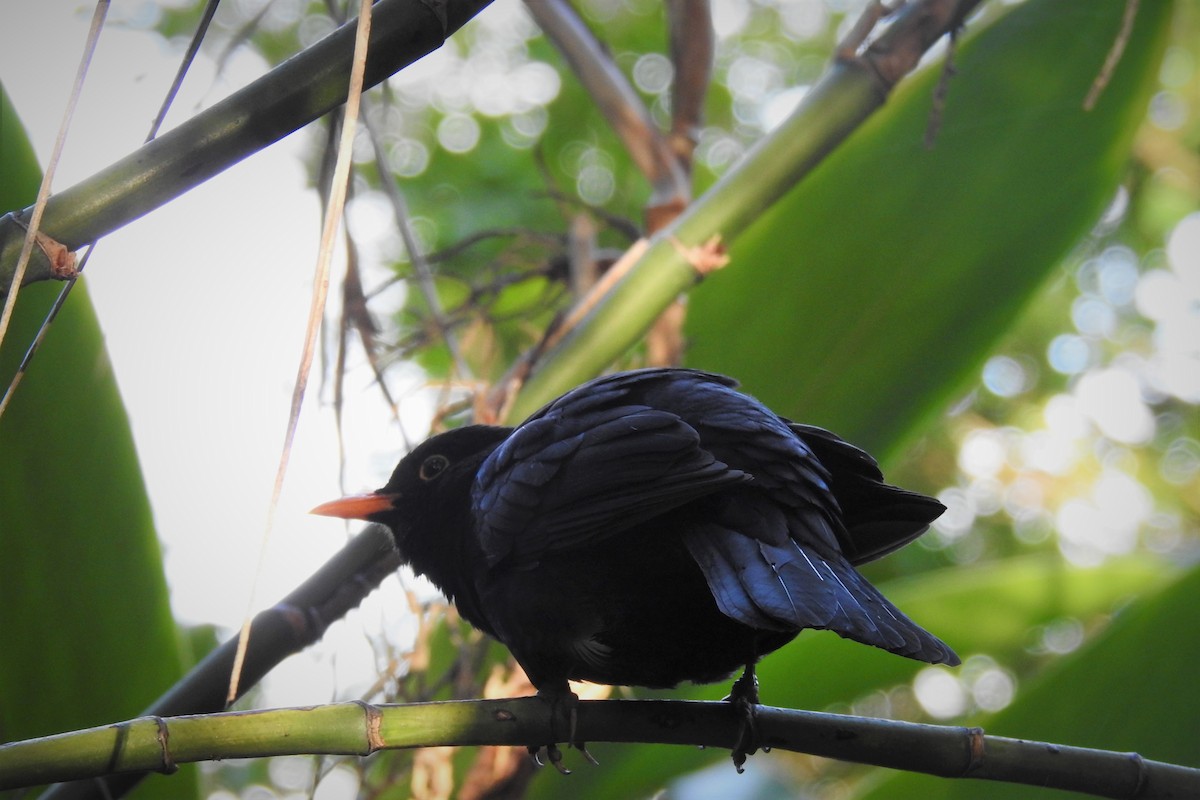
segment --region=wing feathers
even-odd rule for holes
[[[847,563],[827,560],[794,540],[781,547],[769,545],[715,525],[700,526],[686,536],[687,547],[703,572],[721,611],[739,622],[764,630],[826,629],[853,640],[931,663],[958,663],[949,647],[911,621],[863,578]]]
[[[491,565],[505,561],[520,570],[534,565],[545,553],[574,548],[618,533],[698,497],[750,480],[749,475],[720,461],[700,445],[699,434],[676,414],[640,406],[597,407],[580,416],[575,410],[533,420],[523,425],[485,461],[477,476],[472,495],[482,545]]]

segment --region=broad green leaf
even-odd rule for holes
[[[53,326],[33,366],[0,422],[0,657],[0,741],[17,740],[129,718],[141,710],[181,674],[180,644],[170,611],[159,548],[127,418],[85,287],[79,284]],[[38,165],[14,110],[0,86],[0,210],[20,209],[34,201],[40,179]],[[0,381],[5,387],[60,287],[40,283],[23,289],[0,358]],[[147,782],[144,796],[186,797],[195,792],[194,781],[178,778]]]
[[[1142,4],[1121,60],[1093,111],[1082,107],[1120,28],[1125,0],[1078,3],[1030,0],[966,39],[959,47],[935,146],[923,146],[940,70],[938,62],[902,85],[884,108],[731,246],[731,263],[691,293],[688,318],[689,365],[731,374],[778,412],[827,427],[882,456],[895,449],[916,424],[945,407],[1058,262],[1111,201],[1154,83],[1172,13],[1171,2]]]
[[[1135,558],[1091,570],[1067,568],[1056,554],[1047,554],[964,569],[922,574],[921,578],[888,582],[880,587],[903,610],[945,639],[964,657],[986,652],[1002,663],[1011,663],[1024,655],[1029,630],[1062,618],[1088,620],[1109,613],[1131,597],[1155,590],[1171,577],[1160,563]],[[925,665],[821,632],[810,632],[763,660],[758,668],[763,702],[773,706],[822,710],[909,681]],[[683,747],[598,744],[590,749],[603,765],[602,769],[579,768],[572,777],[572,793],[582,797],[648,796],[678,775],[728,758],[728,752],[699,753]],[[718,699],[728,692],[727,684],[700,687],[685,686],[673,691],[638,695],[691,699]],[[535,796],[556,796],[556,774],[535,783]],[[752,759],[748,768],[759,768],[759,762]]]
[[[1121,612],[1108,630],[1019,694],[1017,702],[991,719],[970,721],[992,734],[1140,754],[1146,758],[1200,768],[1200,753],[1196,746],[1200,725],[1194,712],[1197,696],[1196,663],[1200,662],[1200,569],[1193,569],[1161,592],[1143,598]],[[1025,798],[1036,800],[1077,797],[1074,793],[981,781],[953,781],[906,773],[880,783],[865,798],[919,797],[934,800]]]

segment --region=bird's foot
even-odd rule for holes
[[[756,718],[756,709],[759,704],[758,682],[754,670],[753,664],[749,664],[743,674],[734,684],[729,695],[724,700],[733,704],[739,717],[738,740],[730,756],[738,773],[744,772],[744,765],[748,756],[756,752],[760,747]]]
[[[577,739],[578,708],[579,700],[578,695],[569,690],[553,692],[539,690],[537,695],[551,706],[551,731],[553,742],[542,747],[532,746],[528,747],[531,757],[538,766],[544,766],[547,761],[560,773],[566,775],[571,772],[563,763],[563,754],[556,743],[565,739],[560,735],[560,721],[565,716],[567,724],[567,734],[565,740],[567,747],[577,749],[589,763],[598,766],[599,762],[588,751],[585,743]],[[541,757],[544,750],[545,760]]]

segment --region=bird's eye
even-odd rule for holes
[[[450,463],[448,458],[443,455],[436,454],[430,456],[423,461],[419,469],[418,475],[421,480],[426,481],[431,480],[441,473]]]

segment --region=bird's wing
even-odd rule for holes
[[[828,629],[848,638],[930,663],[958,663],[957,656],[942,642],[911,621],[854,569],[847,547],[861,544],[864,552],[880,555],[903,544],[922,530],[932,518],[924,504],[916,504],[914,520],[890,516],[886,503],[910,511],[899,491],[882,483],[877,469],[870,457],[829,434],[819,437],[812,428],[802,433],[789,426],[785,437],[772,425],[757,437],[744,436],[713,448],[714,453],[754,476],[754,482],[730,490],[709,502],[683,535],[690,553],[701,569],[720,610],[737,621],[762,630]],[[705,435],[706,445],[715,438]]]
[[[937,501],[883,484],[877,463],[867,454],[822,429],[788,423],[754,399],[734,391],[732,385],[701,374],[651,382],[644,399],[655,407],[673,409],[693,423],[704,448],[730,467],[751,475],[753,480],[692,504],[683,534],[690,553],[700,567],[722,613],[761,630],[828,629],[846,637],[916,659],[937,663],[957,663],[957,657],[946,645],[907,618],[854,569],[851,563],[881,556],[916,537],[942,510]]]
[[[590,383],[591,392],[570,392],[522,424],[480,467],[471,495],[481,544],[492,566],[503,561],[509,568],[520,569],[535,565],[544,554],[574,548],[617,533],[699,497],[751,480],[744,472],[728,466],[703,447],[697,430],[678,414],[644,404],[625,384]]]
[[[830,487],[840,509],[843,528],[838,533],[843,552],[852,564],[862,564],[882,557],[904,546],[924,533],[932,521],[944,512],[945,506],[934,498],[885,483],[877,463],[869,454],[822,428],[789,422],[789,427],[814,453],[831,475]]]
[[[737,621],[762,630],[827,629],[854,640],[930,663],[959,663],[954,651],[905,616],[854,569],[852,563],[880,556],[916,537],[942,509],[937,501],[887,486],[870,456],[820,429],[791,425],[778,417],[752,416],[762,424],[757,432],[712,415],[700,429],[703,441],[717,457],[755,477],[752,483],[728,491],[708,502],[684,535],[688,549],[700,567],[721,611]]]
[[[481,544],[492,565],[503,561],[516,568],[535,564],[543,553],[570,548],[620,532],[659,514],[729,487],[750,481],[785,507],[821,508],[833,517],[838,509],[828,485],[829,475],[806,443],[780,418],[756,400],[736,391],[732,379],[692,370],[650,369],[615,374],[592,381],[560,397],[533,415],[487,458],[479,471],[471,493]],[[839,549],[837,539],[827,527],[811,531],[823,549]],[[762,526],[762,533],[788,537],[784,526]]]
[[[823,557],[815,548],[803,543],[804,536],[793,536],[780,545],[745,535],[719,519],[695,525],[684,537],[690,551],[703,572],[718,606],[724,614],[752,627],[764,630],[826,629],[856,641],[930,663],[960,663],[953,650],[904,615],[842,557]],[[804,525],[821,524],[816,519]]]

